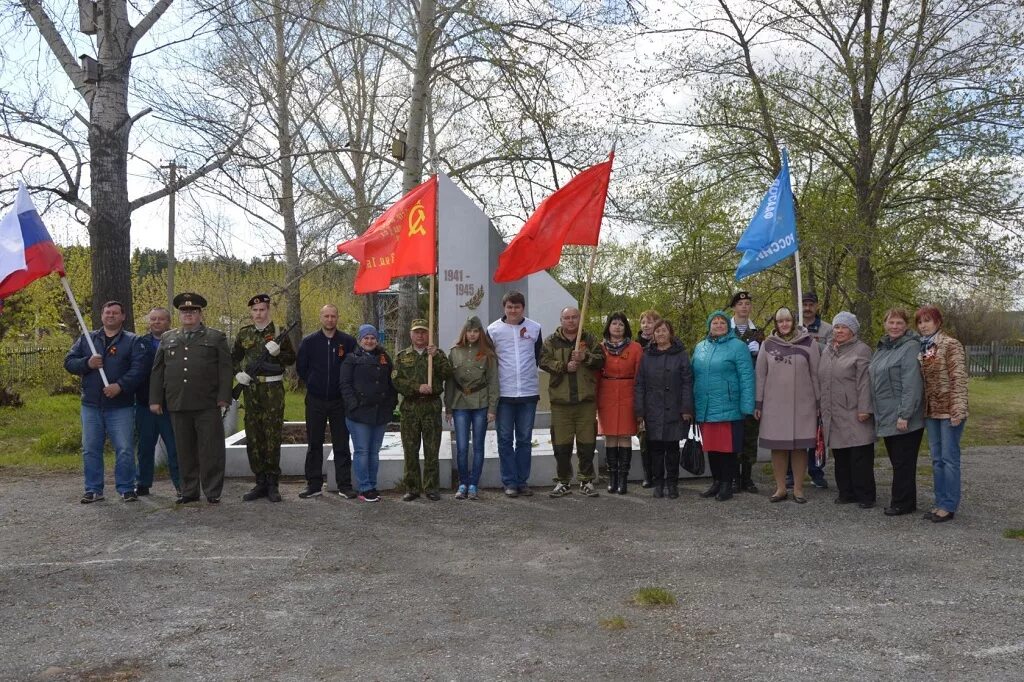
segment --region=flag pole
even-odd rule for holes
[[[92,355],[98,355],[96,348],[73,293],[65,276],[61,276],[60,281],[72,307],[82,330]],[[104,386],[109,386],[109,382],[104,370],[101,366],[99,370]]]
[[[583,300],[580,313],[580,325],[575,344],[574,353],[580,350],[583,332],[589,300],[590,289],[597,256],[597,243],[592,248],[591,258],[590,258],[587,277],[585,285]]]
[[[801,325],[806,326],[803,320],[802,305],[802,292],[801,273],[799,253],[800,253],[798,248],[794,253],[794,261],[796,273],[796,285],[797,303],[798,318],[801,322]]]
[[[439,229],[439,200],[440,190],[438,177],[435,163],[435,177],[438,184],[435,199],[435,227],[432,247],[434,251],[434,270],[430,277],[428,299],[428,345],[434,345],[434,328],[435,324],[434,307],[436,280],[438,268],[438,253],[437,242]],[[428,363],[427,384],[433,388],[433,355],[428,354]]]

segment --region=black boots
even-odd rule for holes
[[[609,481],[607,489],[609,493],[614,493],[618,490],[620,470],[619,458],[620,448],[616,447],[606,447],[606,465],[608,473]]]
[[[715,498],[718,501],[725,501],[730,499],[733,497],[732,486],[726,483],[720,486],[720,488]]]
[[[667,483],[667,497],[671,499],[677,499],[679,496],[678,487],[678,483]]]
[[[741,465],[741,474],[740,489],[742,492],[757,493],[758,489],[752,480],[752,468],[753,464],[750,462],[743,462]]]
[[[660,498],[664,497],[664,492],[663,483],[657,481],[653,483],[653,488],[652,492],[654,498]]]
[[[247,493],[242,498],[244,502],[252,501],[268,496],[267,478],[263,475],[257,475],[255,486]]]
[[[721,487],[721,481],[715,479],[710,487],[704,492],[700,493],[700,497],[705,498],[709,498],[714,497],[718,494]]]
[[[631,465],[632,447],[619,448],[619,477],[617,490],[617,494],[623,495],[627,494],[627,483]]]
[[[267,475],[267,495],[268,501],[276,503],[282,501],[282,498],[279,492],[278,485],[278,475]]]

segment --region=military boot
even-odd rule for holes
[[[279,492],[278,483],[279,477],[276,475],[268,475],[267,478],[268,483],[267,488],[267,495],[268,501],[276,503],[282,501],[282,498]]]
[[[251,490],[242,497],[243,501],[253,501],[267,496],[268,492],[266,476],[262,475],[256,475],[256,484]]]
[[[620,449],[617,447],[606,447],[606,464],[609,480],[607,489],[609,493],[615,493],[618,487],[619,471],[619,455]]]

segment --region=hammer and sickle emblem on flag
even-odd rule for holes
[[[421,202],[418,201],[411,209],[408,218],[408,237],[419,235],[426,236],[425,224],[426,218],[425,210]]]

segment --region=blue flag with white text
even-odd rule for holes
[[[798,248],[793,195],[791,186],[787,151],[783,150],[781,171],[766,193],[756,213],[737,243],[736,250],[744,253],[736,271],[735,280],[739,281],[774,265],[796,252]]]

